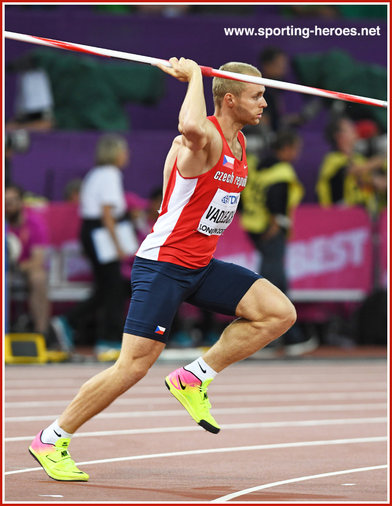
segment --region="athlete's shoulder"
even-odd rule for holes
[[[178,135],[174,138],[172,142],[172,146],[179,146],[181,144],[182,140],[182,135],[180,134]]]
[[[178,151],[182,144],[182,135],[177,135],[173,140],[167,156],[167,159],[171,159],[174,155],[174,159],[177,155]]]

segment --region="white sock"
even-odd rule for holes
[[[209,379],[213,379],[218,374],[212,368],[200,357],[183,368],[191,372],[198,378],[202,381]]]
[[[68,433],[61,428],[58,423],[58,419],[41,432],[41,438],[42,442],[48,444],[55,444],[59,438],[71,438],[72,434]]]

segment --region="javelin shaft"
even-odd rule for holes
[[[166,60],[119,51],[106,49],[80,44],[70,43],[62,41],[12,32],[6,31],[4,33],[4,37],[15,40],[25,42],[68,50],[90,54],[134,61],[142,63],[155,64],[159,63],[171,67],[170,63]]]
[[[210,77],[220,77],[245,82],[263,85],[269,87],[340,100],[382,107],[386,108],[388,104],[386,101],[339,92],[322,89],[259,77],[224,71],[214,69],[210,67],[200,66],[203,74]],[[9,39],[79,52],[96,55],[121,59],[154,65],[159,63],[169,67],[171,66],[168,60],[134,54],[126,52],[106,49],[90,46],[23,34],[13,32],[5,31],[4,36]]]
[[[387,102],[381,100],[340,92],[327,90],[291,83],[252,76],[236,73],[212,69],[211,70],[211,74],[209,74],[209,67],[202,67],[202,70],[206,69],[202,74],[218,77],[222,77],[234,80],[250,82],[250,83],[261,84],[267,87],[275,88],[323,97],[347,101],[369,105],[373,105],[381,107],[387,107]]]

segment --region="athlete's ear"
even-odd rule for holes
[[[223,99],[228,106],[230,108],[234,106],[234,100],[235,98],[233,94],[231,93],[226,93]]]

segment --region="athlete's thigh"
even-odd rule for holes
[[[253,321],[259,321],[264,320],[269,317],[281,317],[293,311],[293,305],[286,295],[278,288],[266,279],[262,278],[255,282],[244,295],[237,305],[236,316],[244,318]]]
[[[149,338],[166,344],[169,335],[172,322],[180,304],[183,300],[186,283],[181,283],[175,267],[157,262],[137,258],[133,266],[131,279],[132,291],[131,300],[124,328],[124,333]]]
[[[254,283],[260,279],[260,275],[250,270],[235,264],[213,259],[199,287],[187,301],[188,302],[202,308],[216,312],[234,316],[236,312],[238,304]]]

